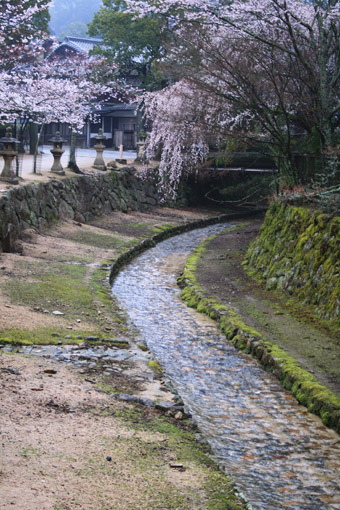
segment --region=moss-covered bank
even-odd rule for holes
[[[230,307],[223,305],[205,293],[204,289],[196,281],[195,273],[198,260],[205,247],[211,240],[207,239],[195,251],[189,259],[183,274],[177,281],[182,288],[181,296],[192,307],[218,321],[219,327],[237,348],[241,349],[257,358],[260,362],[278,378],[286,389],[290,390],[299,402],[307,407],[309,411],[320,416],[324,424],[340,432],[340,399],[318,381],[312,374],[300,367],[297,361],[255,329],[246,324],[245,320]]]
[[[278,203],[273,203],[267,212],[264,223],[259,235],[251,245],[247,253],[244,264],[247,272],[256,279],[265,283],[267,290],[278,289],[286,292],[299,301],[321,320],[326,322],[331,329],[339,331],[340,327],[340,218],[300,207],[294,207]]]

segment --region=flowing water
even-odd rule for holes
[[[176,283],[176,275],[188,254],[205,238],[222,230],[227,225],[216,225],[181,235],[163,242],[139,257],[118,275],[111,290],[125,308],[145,341],[163,367],[177,389],[201,431],[210,444],[218,462],[231,476],[253,509],[269,510],[290,509],[317,510],[340,509],[340,436],[324,427],[320,419],[312,415],[281,387],[277,380],[263,370],[256,361],[236,350],[219,331],[213,321],[189,308],[181,301]]]

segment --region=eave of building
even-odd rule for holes
[[[94,47],[102,45],[102,40],[100,39],[81,38],[71,37],[66,37],[64,41],[57,46],[52,52],[52,54],[57,52],[64,48],[66,49],[70,49],[77,52],[82,54],[84,56],[88,56],[90,51],[94,49]]]

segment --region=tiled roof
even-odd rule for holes
[[[104,102],[103,107],[95,111],[98,113],[107,115],[113,112],[122,111],[131,111],[135,116],[137,108],[137,104],[135,103],[125,104],[127,103],[109,104],[105,104]]]
[[[64,40],[54,51],[56,51],[61,48],[66,47],[70,48],[86,56],[87,56],[94,47],[102,44],[102,40],[100,39],[83,38],[73,37],[66,37]]]

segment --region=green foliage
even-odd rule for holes
[[[0,4],[1,16],[7,23],[2,23],[1,60],[1,68],[9,69],[21,63],[26,64],[36,58],[29,45],[34,40],[42,40],[48,31],[49,13],[48,8],[49,0],[24,0],[19,2],[18,0],[0,0]],[[32,7],[37,7],[42,9],[34,15],[26,22],[21,22],[19,17]],[[14,8],[12,12],[11,6]]]
[[[275,193],[276,189],[276,178],[272,175],[249,175],[249,174],[240,181],[227,187],[220,189],[219,192],[222,201],[227,202],[237,202],[241,203],[247,201],[261,201],[267,199]]]
[[[24,9],[38,5],[45,5],[47,8],[38,13],[33,17],[33,22],[32,26],[33,30],[37,33],[37,32],[48,33],[48,25],[50,20],[49,5],[49,0],[27,0],[23,2],[22,1]]]
[[[133,15],[126,13],[126,3],[122,0],[104,0],[100,9],[94,16],[93,20],[89,25],[88,31],[91,36],[98,36],[102,37],[105,47],[96,49],[95,53],[103,55],[110,61],[118,65],[120,73],[127,77],[137,74],[145,87],[152,88],[157,88],[157,84],[159,77],[153,63],[162,55],[163,49],[162,44],[164,20],[153,15],[141,18],[134,19]]]

